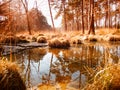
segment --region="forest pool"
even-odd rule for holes
[[[74,45],[69,48],[70,49],[54,49],[47,47],[43,47],[25,50],[16,54],[14,54],[13,60],[16,60],[19,64],[23,72],[21,72],[22,75],[27,87],[31,87],[39,85],[46,85],[50,84],[52,85],[56,85],[56,83],[63,83],[67,86],[64,87],[68,87],[68,86],[76,89],[80,89],[80,88],[85,86],[85,84],[91,80],[91,77],[95,72],[98,67],[104,67],[106,64],[111,63],[118,63],[120,59],[120,44],[116,43],[104,43],[106,44],[100,43],[91,43],[83,45],[84,44],[78,45]]]

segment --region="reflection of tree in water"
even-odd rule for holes
[[[46,56],[47,50],[48,49],[42,48],[36,48],[32,49],[29,49],[24,51],[20,53],[15,55],[14,60],[16,57],[17,62],[19,63],[21,68],[23,69],[21,70],[25,72],[20,73],[23,75],[25,82],[26,80],[26,85],[27,87],[31,87],[32,85],[32,81],[33,83],[32,79],[33,77],[32,76],[32,72],[34,72],[38,73],[39,76],[40,69],[39,71],[40,67],[40,62],[44,56],[45,54]],[[32,71],[32,69],[33,67],[35,71]],[[36,66],[34,62],[36,62],[37,66]]]
[[[119,52],[119,47],[117,46],[113,46],[115,47],[104,47],[104,52],[103,53],[104,57],[103,55],[103,61],[101,63],[105,65],[105,64],[112,63],[118,63],[120,57]]]
[[[47,50],[46,48],[37,48],[24,51],[16,56],[17,59],[16,59],[21,65],[24,70],[24,74],[27,86],[31,87],[31,85],[33,81],[31,81],[32,76],[31,71],[32,73],[32,68],[30,67],[34,67],[35,72],[36,72],[39,74],[37,75],[42,77],[40,79],[43,81],[41,82],[43,85],[50,84],[53,79],[52,75],[55,75],[54,80],[59,83],[64,83],[65,87],[66,87],[72,82],[78,81],[74,84],[78,84],[75,87],[79,88],[84,85],[85,82],[91,79],[91,76],[94,75],[95,72],[98,66],[100,66],[104,67],[105,63],[107,63],[111,61],[114,63],[117,63],[120,56],[119,54],[120,54],[119,50],[120,48],[117,46],[112,48],[110,47],[99,46],[93,45],[82,45],[78,47],[72,47],[69,49],[49,49],[49,53],[53,53],[52,54],[49,58],[48,62],[50,63],[50,68],[47,74],[40,74],[40,70],[43,68],[40,68],[41,62],[42,59],[45,54],[46,56]],[[56,56],[57,60],[54,60]],[[33,64],[37,63],[37,66]],[[83,76],[84,76],[85,80],[83,80]],[[75,76],[76,74],[77,72],[77,76]],[[36,63],[33,63],[34,62]]]
[[[101,65],[102,63],[103,65],[104,59],[105,57],[105,60],[109,59],[108,55],[105,54],[109,52],[110,58],[117,60],[118,60],[118,55],[114,54],[119,50],[117,49],[118,47],[111,49],[104,48],[103,46],[99,46],[89,45],[87,46],[82,46],[78,48],[74,48],[74,47],[68,50],[68,49],[59,50],[59,49],[54,50],[50,50],[50,52],[51,52],[56,56],[58,60],[53,63],[52,62],[51,72],[56,75],[56,82],[65,82],[67,79],[69,83],[70,79],[71,81],[72,76],[74,73],[79,71],[79,77],[78,75],[80,82],[78,83],[85,83],[81,81],[81,75],[83,75],[87,78],[85,79],[90,79],[91,76],[94,75],[95,71],[97,71],[97,67]]]
[[[49,51],[51,53],[58,57],[60,52],[62,49],[52,48],[50,48]]]
[[[120,52],[119,54],[120,48],[116,46],[110,50],[111,54],[111,56],[110,56],[113,60],[114,63],[118,63],[120,56]]]
[[[45,54],[46,56],[47,50],[44,48],[34,48],[36,49],[31,49],[30,48],[29,53],[31,57],[30,59],[36,61],[34,62],[39,62],[43,57]]]
[[[30,81],[31,79],[31,67],[34,67],[37,73],[41,72],[40,71],[39,68],[40,70],[40,60],[42,60],[43,56],[46,55],[47,52],[46,49],[40,48],[37,48],[33,49],[27,50],[27,54],[28,58],[27,56],[28,60],[27,58],[28,62],[28,65],[26,69],[26,74],[25,72],[26,79],[27,83],[26,81],[28,87],[32,87],[31,86],[32,81]],[[33,61],[38,63],[38,68],[34,65]]]
[[[27,56],[31,55],[30,56],[30,60],[32,60],[36,62],[38,62],[42,59],[45,54],[46,56],[47,51],[46,48],[33,48],[35,49],[31,49],[25,50],[24,51],[17,53],[19,54],[13,54],[13,61],[17,60],[18,63],[22,63],[24,59],[27,59]]]

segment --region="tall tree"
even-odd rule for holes
[[[51,27],[47,22],[46,18],[42,13],[39,9],[38,11],[38,8],[33,8],[28,12],[30,23],[31,21],[30,25],[32,30],[44,30],[51,29]]]
[[[68,25],[73,26],[75,31],[76,29],[77,31],[78,27],[82,29],[82,33],[84,29],[88,29],[89,30],[88,34],[93,33],[91,34],[95,34],[95,26],[96,28],[99,27],[103,27],[105,25],[106,29],[107,27],[111,27],[115,22],[117,26],[118,23],[119,21],[120,12],[119,14],[120,10],[120,1],[118,0],[112,1],[114,0],[52,0],[50,1],[55,3],[54,4],[55,10],[57,7],[57,11],[58,11],[56,16],[59,17],[61,14],[62,16],[63,23],[62,21],[63,25],[64,23],[64,29],[65,27],[65,26],[69,28]],[[104,23],[100,23],[104,21],[105,21]],[[116,8],[114,8],[115,6],[116,4]],[[86,20],[86,22],[83,21]],[[66,22],[68,23],[65,23]],[[72,29],[73,31],[73,28]]]
[[[24,7],[26,14],[27,21],[28,29],[30,36],[32,34],[31,30],[29,17],[28,12],[28,1],[26,0],[21,0],[22,3]]]
[[[108,8],[108,28],[110,28],[110,0],[107,0]]]
[[[81,0],[82,4],[82,32],[84,35],[84,18],[83,9],[84,11],[83,4],[84,6],[83,1],[85,0]]]
[[[66,15],[66,7],[65,6],[66,0],[62,0],[62,3],[64,15],[64,30],[67,30],[67,26]]]
[[[88,34],[93,33],[91,34],[95,34],[94,21],[94,0],[90,0],[90,2],[91,8],[90,6],[91,10],[91,15],[90,26]]]
[[[50,4],[50,0],[48,0],[49,9],[51,18],[53,28],[55,31],[55,27],[53,17]]]

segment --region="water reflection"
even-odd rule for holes
[[[22,72],[23,75],[26,82],[27,87],[31,87],[39,84],[43,85],[47,85],[50,84],[54,85],[57,83],[63,84],[65,86],[60,88],[62,88],[62,90],[66,90],[64,89],[67,88],[71,87],[77,89],[82,88],[91,78],[93,74],[94,74],[98,67],[105,67],[103,66],[107,63],[118,63],[120,56],[120,47],[119,45],[108,47],[100,44],[96,45],[92,44],[94,45],[83,45],[72,47],[69,49],[59,49],[41,48],[37,48],[24,51],[23,52],[16,55],[15,56],[17,61],[20,65],[24,72]]]

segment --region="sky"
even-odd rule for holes
[[[41,11],[43,14],[47,19],[48,23],[52,26],[52,23],[49,10],[48,1],[49,0],[36,0],[37,2],[38,9],[41,10]],[[61,23],[61,17],[57,19],[54,19],[55,28],[56,27],[60,27]],[[30,9],[34,7],[35,7],[36,3],[35,5],[35,0],[28,0],[29,2],[29,7],[28,5],[29,9]],[[56,11],[52,9],[53,19],[55,17]]]

